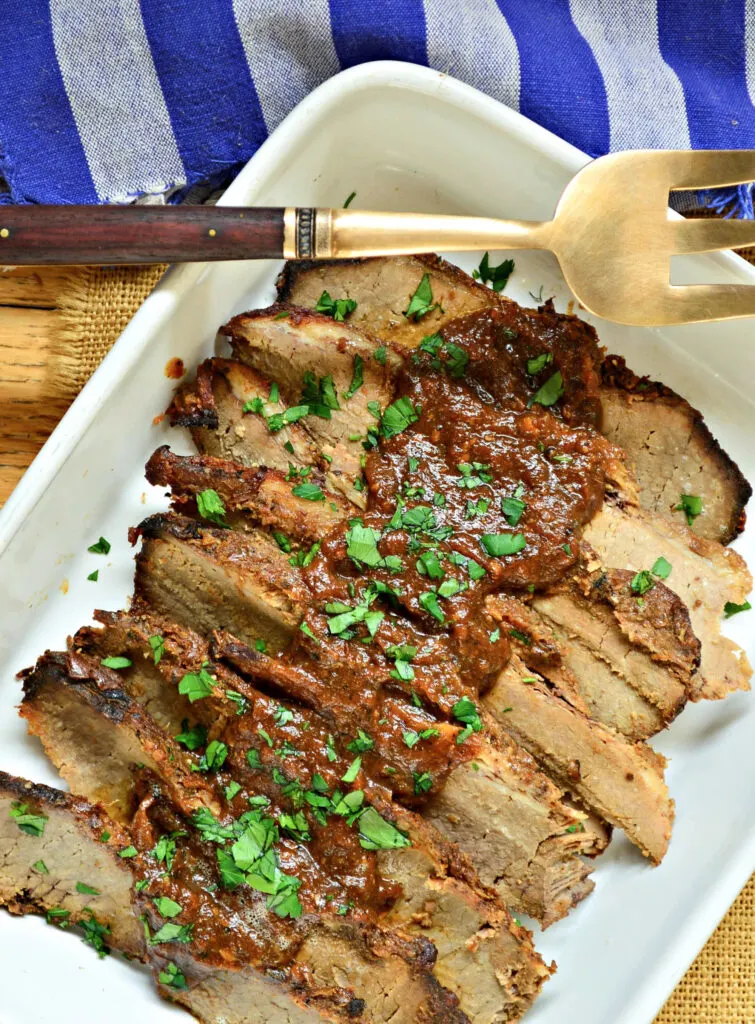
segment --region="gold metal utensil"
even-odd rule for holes
[[[550,249],[556,256],[567,284],[584,307],[607,320],[638,326],[655,326],[755,316],[755,286],[738,284],[670,285],[670,256],[755,245],[755,221],[730,219],[682,219],[668,215],[669,192],[726,186],[755,180],[755,150],[735,151],[633,151],[607,155],[589,163],[574,177],[563,192],[552,221],[539,223],[482,218],[337,210],[315,210],[313,230],[304,230],[304,244],[309,258],[366,256],[378,254],[491,249]],[[301,213],[286,211],[285,256],[300,257]]]
[[[561,196],[553,220],[541,223],[474,217],[360,211],[349,209],[168,206],[86,207],[4,206],[0,211],[0,263],[11,264],[190,262],[194,261],[272,258],[305,259],[345,258],[439,251],[479,251],[487,249],[548,249],[556,255],[567,283],[583,307],[606,319],[630,325],[653,326],[755,316],[755,286],[738,284],[670,285],[670,257],[755,244],[755,222],[747,220],[680,219],[668,216],[669,191],[711,188],[755,181],[755,150],[722,151],[632,151],[608,155],[591,162],[572,179]]]

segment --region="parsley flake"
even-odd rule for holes
[[[225,516],[226,512],[225,505],[216,490],[209,488],[198,493],[196,498],[199,515],[203,518],[218,525],[225,525]]]

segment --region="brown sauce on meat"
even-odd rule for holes
[[[393,406],[400,429],[367,440],[364,467],[368,496],[367,511],[327,535],[302,574],[313,599],[302,630],[289,648],[266,664],[265,685],[297,699],[300,707],[282,712],[275,699],[249,689],[247,703],[221,732],[229,755],[213,779],[227,824],[249,813],[250,799],[268,798],[263,813],[278,823],[275,853],[280,870],[297,878],[301,915],[271,925],[266,896],[244,884],[226,888],[218,874],[217,849],[188,827],[170,877],[160,865],[144,869],[150,887],[170,893],[171,880],[195,894],[186,916],[194,923],[193,952],[203,958],[285,964],[313,924],[307,911],[349,913],[358,921],[374,920],[398,895],[381,877],[374,850],[360,840],[357,811],[370,804],[390,819],[390,795],[419,804],[439,789],[454,766],[479,751],[482,723],[477,713],[479,698],[510,657],[510,638],[485,607],[492,592],[524,596],[561,580],[578,561],[580,530],[603,502],[605,468],[616,452],[595,430],[597,345],[587,326],[557,317],[547,305],[538,316],[523,309],[488,310],[457,321],[408,358]],[[178,828],[155,800],[143,804],[140,849],[146,852],[159,833]],[[248,678],[258,678],[255,653],[232,642],[220,655]],[[332,811],[345,794],[355,801],[353,814]],[[220,928],[220,920],[242,922],[243,927]],[[238,788],[229,800],[223,794],[232,780]],[[315,795],[331,803],[319,810]],[[299,829],[285,827],[296,815]]]

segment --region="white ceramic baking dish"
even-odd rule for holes
[[[165,409],[174,384],[163,373],[168,360],[179,355],[189,368],[213,349],[217,327],[233,313],[271,301],[276,264],[267,262],[174,267],[135,317],[40,453],[0,516],[0,767],[37,781],[60,783],[36,741],[29,739],[14,710],[20,691],[14,673],[90,618],[93,607],[122,607],[131,589],[132,553],[126,542],[126,528],[166,503],[160,492],[143,483],[143,465],[155,446],[167,442],[188,452],[187,439],[152,420]],[[755,697],[740,693],[722,703],[692,706],[654,744],[671,759],[667,778],[678,805],[672,846],[662,866],[653,870],[618,834],[595,871],[596,892],[567,918],[535,939],[545,957],[557,959],[559,971],[528,1018],[534,1024],[642,1024],[650,1022],[755,867]],[[355,189],[354,207],[453,212],[546,220],[567,180],[588,158],[527,119],[448,77],[419,67],[389,62],[361,66],[331,79],[296,108],[233,183],[222,203],[338,206]],[[180,1020],[180,1012],[160,1002],[143,970],[114,958],[100,963],[90,948],[32,918],[18,920],[0,912],[0,1016],[3,1024],[71,1024],[102,1019],[112,1024]],[[713,431],[751,480],[755,479],[752,324],[746,321],[664,330],[632,329],[595,321],[602,341],[640,373],[651,373],[682,393],[704,413]],[[571,298],[549,253],[519,253],[507,293],[527,305],[538,295],[553,295],[560,310]],[[754,270],[732,254],[687,258],[674,270],[685,279],[755,282]],[[726,626],[753,653],[752,624],[744,614]],[[87,548],[101,533],[113,542],[109,557],[87,554]],[[755,565],[754,530],[735,545]],[[97,585],[85,579],[94,568],[101,569]],[[468,256],[457,261],[468,270],[478,259]]]

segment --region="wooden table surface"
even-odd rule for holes
[[[49,353],[52,335],[56,323],[58,298],[65,285],[66,272],[58,268],[38,268],[24,267],[0,272],[0,506],[5,502],[19,479],[65,411],[69,403],[51,395]]]

